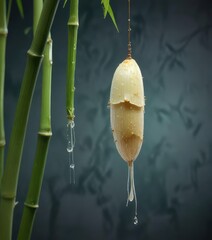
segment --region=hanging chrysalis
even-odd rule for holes
[[[144,118],[144,96],[143,81],[141,72],[139,67],[135,60],[131,58],[130,25],[130,0],[128,0],[128,7],[129,12],[128,23],[128,58],[126,59],[119,65],[115,71],[112,81],[110,96],[110,112],[111,126],[113,135],[117,150],[121,156],[128,164],[128,175],[127,190],[128,194],[127,203],[127,207],[129,201],[131,202],[135,199],[135,211],[134,224],[138,224],[137,211],[137,201],[134,180],[134,161],[137,157],[140,151],[142,144],[143,140]]]

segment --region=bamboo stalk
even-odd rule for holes
[[[30,184],[24,208],[18,235],[18,240],[27,240],[31,238],[31,234],[35,217],[36,211],[39,206],[39,204],[38,206],[41,189],[42,183],[45,167],[46,160],[48,149],[49,141],[51,136],[51,132],[39,132],[38,135],[36,154],[35,156],[33,170],[30,182]]]
[[[52,64],[52,40],[50,34],[45,47],[44,54],[43,65],[42,86],[41,114],[40,121],[40,128],[38,134],[37,144],[35,156],[32,173],[29,186],[27,197],[26,199],[22,217],[18,235],[18,240],[30,240],[34,221],[38,207],[40,195],[44,173],[46,162],[50,138],[52,134],[51,129],[51,86]],[[34,27],[34,33],[37,26],[37,22],[39,17],[39,10],[41,13],[42,7],[42,0],[34,0],[34,21],[33,19]]]
[[[77,39],[78,29],[79,25],[78,16],[78,0],[71,0],[70,3],[70,16],[68,22],[68,54],[67,73],[66,94],[66,105],[67,117],[70,121],[74,119],[74,96],[75,88],[74,84],[75,80],[75,73],[76,59]]]
[[[25,204],[22,218],[18,236],[18,240],[22,240],[22,239],[26,240],[30,239],[33,225],[37,208],[38,208],[39,201],[41,189],[44,173],[47,155],[48,151],[49,141],[52,134],[51,131],[50,108],[51,104],[51,79],[52,61],[51,57],[52,45],[52,41],[49,36],[44,52],[43,71],[42,94],[41,112],[40,129],[38,133],[38,136],[36,152],[29,188]]]
[[[4,161],[4,150],[6,142],[5,141],[4,121],[4,91],[5,73],[5,63],[6,55],[5,57],[6,52],[6,48],[7,32],[6,11],[6,0],[0,0],[0,186],[1,184],[1,180],[3,175]]]
[[[39,20],[42,10],[43,6],[43,0],[33,0],[33,32],[34,36],[35,34]]]
[[[51,88],[52,68],[52,62],[53,64],[52,55],[52,41],[50,33],[49,35],[44,52],[43,71],[42,93],[41,113],[40,126],[40,133],[43,132],[47,133],[46,132],[51,133]]]
[[[10,140],[5,170],[2,180],[1,190],[0,213],[0,239],[11,240],[12,234],[12,226],[13,212],[15,204],[15,200],[17,189],[18,178],[23,146],[28,118],[29,111],[33,94],[36,81],[40,65],[45,44],[47,40],[48,35],[59,1],[60,0],[45,0],[43,8],[36,32],[32,42],[32,44],[28,52],[27,61],[22,84],[20,95],[18,101],[15,117],[14,123]]]
[[[31,232],[35,216],[36,211],[38,207],[39,200],[42,183],[45,166],[45,160],[42,159],[46,159],[49,141],[51,134],[51,132],[39,132],[38,135],[37,147],[36,151],[35,162],[33,167],[33,171],[29,189],[26,201],[25,202],[24,211],[21,223],[21,227],[20,227],[18,239],[30,239]]]

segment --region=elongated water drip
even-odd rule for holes
[[[134,174],[133,163],[132,166],[130,168],[130,189],[129,200],[131,203],[134,199],[134,194],[135,190],[134,183]]]
[[[68,120],[67,127],[67,151],[69,156],[68,160],[69,158],[70,175],[70,184],[75,184],[75,165],[73,152],[75,144],[75,132],[74,130],[75,124],[73,120]]]
[[[129,200],[131,203],[134,199],[135,203],[135,209],[134,224],[138,224],[137,211],[137,199],[135,187],[134,180],[134,166],[133,162],[130,162],[128,165],[128,172],[127,189],[127,193],[128,195],[127,202],[126,206],[128,206]]]

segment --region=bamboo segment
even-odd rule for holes
[[[5,140],[4,121],[4,92],[5,72],[5,61],[6,47],[7,33],[6,12],[6,1],[4,0],[0,0],[0,186],[3,173],[4,163],[4,156]]]
[[[39,20],[42,10],[43,6],[43,0],[33,0],[33,35],[35,35],[35,34]]]
[[[75,88],[74,84],[75,80],[75,73],[76,59],[77,41],[77,37],[79,24],[78,17],[78,0],[71,0],[70,5],[70,17],[68,21],[68,54],[67,73],[66,94],[66,105],[67,117],[70,121],[74,119],[74,96]]]
[[[34,221],[36,212],[39,206],[39,201],[41,189],[44,173],[47,155],[48,151],[49,141],[51,136],[51,132],[39,132],[38,135],[37,145],[32,174],[31,178],[28,192],[27,197],[25,203],[23,214],[20,227],[18,236],[18,240],[30,240]]]
[[[12,236],[12,229],[13,211],[15,204],[15,200],[17,189],[18,178],[23,146],[28,118],[29,111],[33,94],[36,81],[42,58],[44,48],[48,35],[59,1],[60,0],[45,0],[44,5],[38,25],[35,35],[33,39],[32,44],[28,52],[27,61],[25,70],[20,94],[15,115],[15,118],[10,140],[5,170],[2,180],[1,190],[0,213],[0,239],[11,240]]]
[[[41,111],[40,124],[40,132],[51,132],[51,88],[52,70],[52,66],[53,62],[52,57],[52,40],[50,34],[49,35],[44,52],[43,68],[43,72],[42,89]]]

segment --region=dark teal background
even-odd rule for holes
[[[132,30],[132,41],[133,55],[140,67],[143,75],[146,100],[144,142],[141,152],[135,163],[135,181],[137,193],[139,225],[133,225],[134,207],[133,203],[126,209],[126,200],[127,166],[116,151],[110,128],[109,111],[107,107],[112,77],[117,66],[127,55],[127,0],[111,0],[120,33],[116,31],[109,17],[104,21],[100,0],[80,0],[80,25],[78,39],[75,106],[76,110],[76,146],[74,152],[76,167],[76,186],[69,185],[69,175],[68,156],[66,150],[66,129],[65,90],[66,72],[68,4],[64,10],[61,3],[56,16],[52,31],[53,45],[52,118],[53,136],[51,140],[39,208],[32,235],[32,240],[141,240],[212,240],[212,109],[211,105],[212,83],[212,0],[131,0]],[[5,93],[5,123],[8,142],[24,69],[26,54],[32,38],[32,30],[28,35],[24,35],[24,30],[32,25],[32,1],[24,1],[25,19],[20,19],[15,3],[12,9],[7,48],[7,63]],[[20,175],[19,188],[17,199],[19,203],[15,208],[14,239],[16,235],[28,186],[36,143],[36,138],[39,125],[41,86],[40,77],[36,88],[29,120],[29,124]]]

